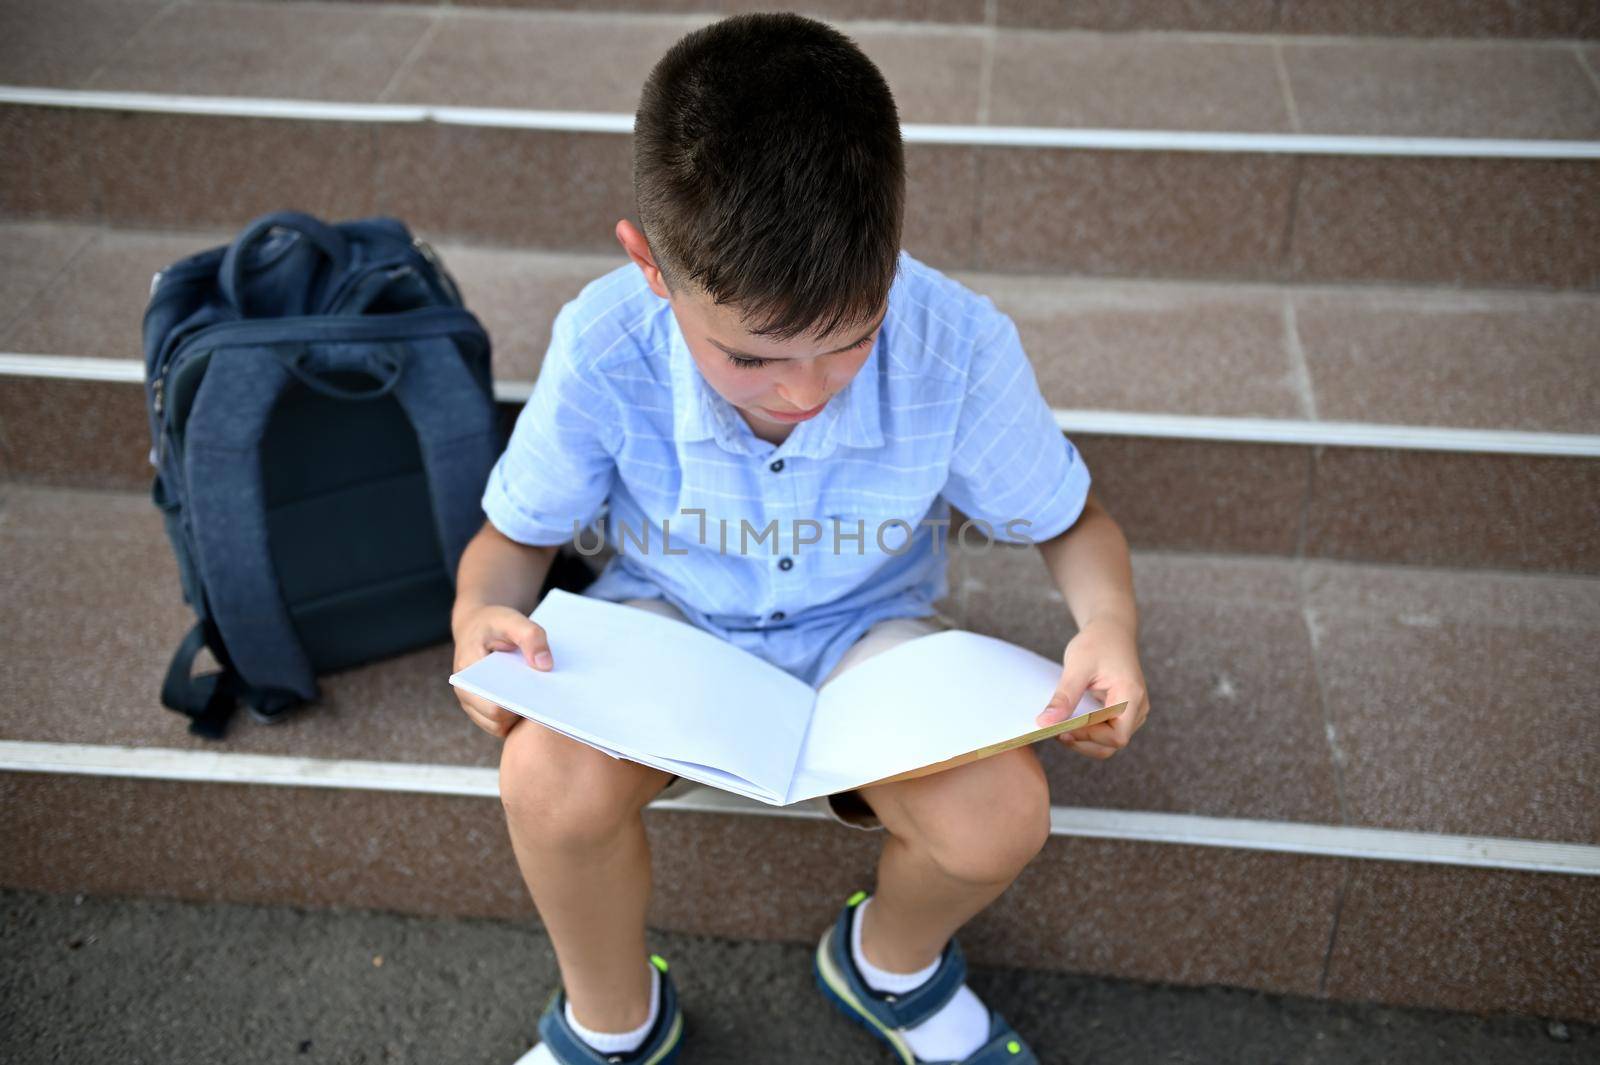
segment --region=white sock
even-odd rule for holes
[[[960,1060],[969,1056],[986,1042],[991,1024],[988,1008],[964,983],[941,1009],[913,1027],[899,1031],[918,1058],[927,1061]],[[911,973],[894,973],[880,969],[865,958],[861,945],[861,932],[864,914],[872,900],[870,896],[857,905],[852,926],[851,957],[869,988],[901,995],[925,983],[937,970],[940,960],[936,960],[925,969]]]
[[[641,1046],[657,1019],[660,1007],[660,973],[656,966],[647,960],[646,965],[652,975],[649,1012],[646,1020],[641,1026],[631,1031],[618,1033],[604,1033],[585,1028],[575,1018],[569,998],[565,1004],[565,1019],[580,1039],[601,1054],[626,1053],[636,1050]]]

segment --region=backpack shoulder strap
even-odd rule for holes
[[[290,618],[270,552],[259,450],[271,412],[290,379],[279,358],[269,347],[236,347],[207,369],[196,395],[186,424],[183,461],[192,529],[213,632],[226,633],[231,664],[245,685],[286,689],[309,701],[318,696],[314,673]]]
[[[437,531],[447,572],[453,584],[461,555],[483,523],[482,494],[499,449],[496,408],[449,337],[433,336],[408,341],[411,355],[394,393],[416,432],[428,482]]]

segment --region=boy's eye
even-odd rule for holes
[[[734,366],[744,368],[758,368],[773,360],[748,358],[729,354],[727,358]],[[871,343],[875,338],[875,334],[864,338],[856,344],[845,350],[856,350]]]

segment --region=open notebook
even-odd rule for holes
[[[819,691],[755,656],[687,623],[632,607],[552,589],[530,617],[546,629],[555,666],[546,673],[528,666],[520,652],[497,651],[449,677],[450,683],[610,754],[777,806],[873,783],[924,775],[1091,724],[1119,713],[1127,704],[1106,707],[1086,694],[1072,718],[1041,729],[1032,723],[1052,695],[1061,673],[1060,664],[1006,642],[971,632],[947,631],[916,638],[850,668]]]

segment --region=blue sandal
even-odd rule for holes
[[[570,1027],[565,1016],[566,996],[564,987],[558,985],[548,1001],[538,1023],[538,1030],[542,1044],[547,1046],[561,1065],[671,1065],[678,1060],[684,1032],[684,1018],[667,963],[660,955],[652,954],[649,959],[661,973],[657,1021],[639,1048],[626,1054],[602,1054],[583,1042]]]
[[[823,934],[815,954],[814,967],[817,986],[841,1011],[896,1051],[904,1065],[1040,1065],[1036,1056],[998,1012],[990,1010],[991,1025],[988,1039],[983,1046],[959,1062],[930,1062],[917,1058],[908,1044],[895,1030],[913,1027],[938,1011],[954,996],[966,980],[966,960],[954,937],[948,943],[933,977],[912,991],[898,996],[869,989],[862,979],[851,954],[852,925],[858,904],[868,896],[866,891],[857,891],[846,902],[834,924]]]

